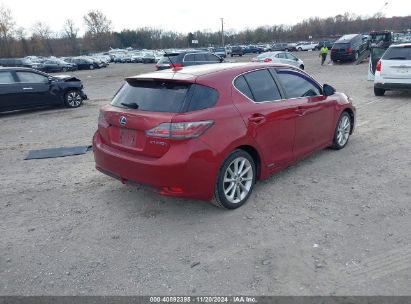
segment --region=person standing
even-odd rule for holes
[[[323,65],[327,57],[328,53],[328,49],[325,44],[321,47],[320,51],[321,61],[321,65]]]

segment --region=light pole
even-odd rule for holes
[[[221,28],[222,38],[221,36],[222,47],[226,46],[225,45],[224,40],[224,18],[221,18]]]

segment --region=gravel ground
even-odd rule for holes
[[[106,69],[71,73],[82,79],[90,99],[80,108],[39,110],[0,116],[1,143],[0,148],[0,295],[216,295],[411,295],[411,191],[409,186],[411,175],[411,131],[411,93],[390,92],[384,97],[374,97],[371,82],[367,81],[367,65],[328,65],[321,67],[316,52],[297,53],[305,62],[306,70],[320,81],[329,83],[352,97],[357,108],[357,127],[346,148],[340,151],[323,150],[257,184],[248,204],[234,211],[224,211],[204,202],[164,197],[122,184],[96,171],[92,153],[65,158],[23,161],[30,149],[89,144],[96,127],[99,106],[106,104],[120,86],[124,77],[154,70],[154,65],[132,64],[112,64]],[[251,60],[246,55],[238,61]]]

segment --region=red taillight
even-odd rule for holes
[[[170,67],[174,69],[179,69],[183,67],[184,66],[180,63],[174,63],[170,64]]]
[[[273,60],[270,58],[266,58],[265,57],[264,62],[270,62]]]
[[[381,72],[381,69],[382,65],[381,60],[379,60],[376,66],[376,71]]]
[[[104,128],[108,128],[110,125],[106,119],[105,120],[104,113],[100,111],[99,113],[98,122],[98,126]]]
[[[346,51],[348,52],[352,52],[354,50],[351,48],[347,48]]]
[[[179,139],[193,138],[198,137],[204,133],[213,123],[213,121],[200,121],[198,122],[189,122],[167,123],[162,123],[151,129],[146,131],[146,135],[150,137],[170,138]]]

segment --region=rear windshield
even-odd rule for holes
[[[411,60],[411,47],[390,47],[383,56],[382,59],[387,60]]]
[[[211,88],[200,85],[188,83],[160,81],[129,81],[120,89],[113,99],[111,104],[118,107],[129,108],[126,104],[134,104],[138,105],[138,110],[144,111],[161,112],[168,112],[175,113],[199,110],[212,107],[218,99],[218,95],[217,91]]]
[[[348,43],[335,43],[333,46],[334,49],[345,49],[350,47],[350,44]]]

